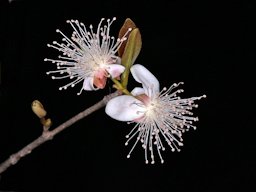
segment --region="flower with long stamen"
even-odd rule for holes
[[[84,24],[76,20],[67,20],[67,24],[68,22],[74,30],[71,38],[69,38],[57,28],[56,32],[61,34],[63,37],[61,44],[55,41],[47,46],[58,50],[63,54],[58,56],[59,59],[44,59],[45,61],[49,61],[57,64],[57,70],[47,72],[47,74],[59,74],[57,75],[52,75],[52,79],[62,79],[69,78],[73,80],[71,82],[59,88],[59,90],[66,89],[69,87],[74,87],[77,83],[83,82],[83,86],[78,94],[81,94],[82,90],[95,90],[104,88],[108,77],[115,78],[119,78],[120,74],[125,70],[125,67],[121,65],[121,59],[116,54],[121,45],[127,38],[126,36],[131,29],[128,29],[122,38],[115,39],[113,36],[110,36],[110,26],[116,18],[115,17],[111,20],[107,19],[107,24],[103,25],[104,18],[102,18],[95,33],[91,24],[88,30]]]
[[[142,88],[138,87],[134,88],[131,92],[133,96],[127,95],[122,95],[114,98],[108,102],[105,110],[108,115],[113,118],[120,121],[134,122],[136,124],[127,136],[126,146],[132,139],[136,139],[127,157],[129,158],[134,148],[138,142],[141,142],[145,153],[145,162],[148,163],[148,155],[150,155],[152,164],[155,164],[155,154],[159,155],[162,164],[164,161],[161,152],[165,150],[163,139],[169,145],[172,151],[180,151],[180,146],[183,146],[182,133],[190,129],[190,128],[197,129],[193,122],[198,121],[198,117],[193,117],[192,109],[197,107],[195,101],[205,97],[205,95],[198,97],[194,97],[183,99],[178,96],[178,94],[184,91],[181,89],[176,89],[183,82],[176,84],[176,83],[171,86],[160,91],[159,87],[159,83],[155,76],[148,70],[140,64],[136,64],[131,67],[131,73],[136,81],[142,84]]]

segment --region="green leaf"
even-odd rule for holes
[[[121,77],[121,82],[124,88],[126,88],[128,83],[128,79],[130,71],[131,66],[133,65],[140,52],[142,45],[141,35],[139,30],[140,29],[136,28],[131,31],[127,41],[126,44],[124,51],[122,55],[121,61],[122,65],[126,68]]]

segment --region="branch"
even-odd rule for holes
[[[121,93],[117,91],[113,93],[105,96],[102,100],[92,106],[88,108],[76,115],[54,129],[52,130],[44,129],[44,130],[41,136],[40,136],[29,144],[17,152],[13,154],[7,159],[2,163],[0,165],[0,174],[4,172],[5,170],[11,166],[16,164],[21,158],[31,153],[33,149],[37,148],[39,146],[49,140],[53,139],[54,136],[70,126],[85,117],[105,106],[109,100],[119,95]]]

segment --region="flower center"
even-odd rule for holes
[[[157,98],[155,99],[150,100],[150,101],[146,106],[146,111],[145,115],[149,118],[154,119],[159,117],[159,113],[163,110],[161,108],[163,107]]]
[[[154,119],[160,116],[159,115],[158,113],[161,112],[161,108],[163,107],[161,104],[160,100],[156,97],[157,98],[151,98],[144,94],[137,96],[136,98],[143,102],[144,105],[146,110],[145,111],[145,115],[147,118]]]

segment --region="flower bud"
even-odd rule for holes
[[[32,110],[40,119],[46,116],[47,113],[44,108],[40,101],[36,100],[34,100],[31,105]]]
[[[47,130],[50,126],[51,128],[52,122],[50,118],[44,119],[46,118],[42,118],[41,121],[41,122],[45,128],[46,126]]]

